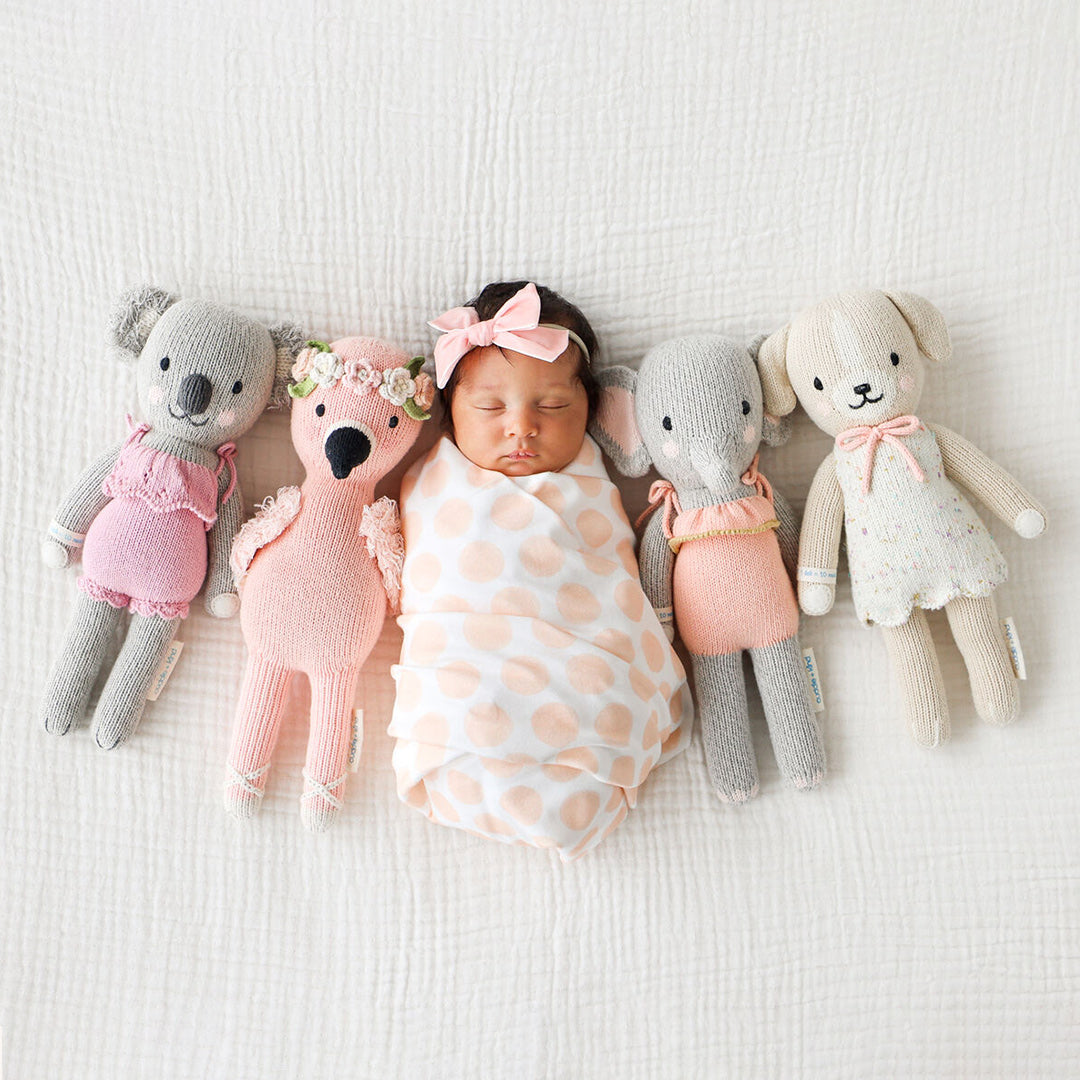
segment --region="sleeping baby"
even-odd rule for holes
[[[406,555],[399,622],[404,633],[390,733],[397,739],[393,756],[399,796],[434,821],[502,841],[554,848],[563,860],[572,860],[599,844],[624,819],[649,771],[688,743],[693,711],[684,672],[640,586],[631,527],[586,426],[598,395],[589,360],[597,349],[593,331],[579,310],[557,294],[529,282],[489,284],[468,306],[452,309],[431,324],[443,333],[435,348],[436,375],[452,431],[407,473],[400,492]]]

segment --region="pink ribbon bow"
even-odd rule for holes
[[[876,450],[879,443],[885,441],[898,448],[902,454],[911,473],[920,483],[926,479],[913,453],[899,440],[918,431],[922,426],[917,417],[909,414],[891,420],[875,426],[858,426],[840,433],[835,441],[838,448],[845,451],[853,451],[865,444],[867,448],[864,460],[862,494],[867,495],[870,489],[871,478]]]
[[[494,345],[552,362],[568,348],[569,338],[567,329],[539,325],[541,303],[535,284],[530,282],[506,302],[491,319],[480,321],[474,308],[468,307],[453,308],[428,323],[443,334],[434,347],[437,387],[444,388],[460,359],[474,348]]]

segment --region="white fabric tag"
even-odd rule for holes
[[[358,772],[363,740],[363,709],[356,709],[353,716],[351,737],[347,764],[350,772]]]
[[[1026,669],[1021,644],[1013,617],[1007,617],[1002,624],[1008,649],[1010,653],[1015,676],[1020,680],[1026,680]]]
[[[837,573],[835,569],[820,568],[805,566],[799,566],[797,569],[797,580],[815,583],[831,584],[835,584],[837,577]]]
[[[50,523],[48,531],[50,536],[56,539],[62,544],[72,547],[82,547],[85,539],[85,534],[75,532],[66,528],[54,520]]]
[[[819,713],[825,710],[821,683],[817,671],[815,654],[812,648],[803,648],[804,667],[814,706],[815,713]]]
[[[147,701],[156,701],[163,690],[177,663],[184,646],[184,641],[174,640],[155,674],[151,689],[147,696]]]

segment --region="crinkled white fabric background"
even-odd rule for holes
[[[223,4],[197,0],[139,5],[5,3],[0,14],[0,323],[5,359],[0,411],[4,623],[0,793],[0,1021],[11,1078],[366,1077],[1075,1076],[1080,1069],[1080,890],[1076,530],[1080,143],[1077,138],[1078,10],[1069,0],[1039,3],[518,3]],[[1020,723],[1002,731],[978,723],[943,619],[935,618],[953,712],[953,742],[927,753],[902,731],[882,639],[857,625],[845,587],[832,614],[804,625],[824,673],[830,777],[816,794],[782,787],[757,713],[763,794],[744,808],[723,807],[710,792],[699,745],[651,778],[638,810],[594,855],[575,865],[432,826],[395,800],[386,728],[398,631],[391,625],[369,663],[362,693],[368,743],[342,822],[321,838],[302,832],[298,814],[306,693],[297,693],[259,819],[238,827],[219,807],[223,765],[244,653],[238,624],[192,615],[180,668],[130,744],[106,756],[82,730],[59,742],[42,732],[35,703],[73,602],[73,577],[40,566],[38,541],[60,496],[136,404],[133,376],[105,362],[102,325],[116,292],[141,278],[271,319],[290,315],[324,338],[365,331],[429,350],[425,319],[508,274],[546,281],[577,301],[596,324],[607,362],[632,362],[661,338],[709,328],[742,335],[775,328],[804,304],[844,287],[883,283],[925,293],[946,312],[956,341],[953,365],[930,374],[922,415],[956,428],[1014,471],[1049,506],[1051,532],[1032,544],[993,524],[1013,572],[999,605],[1019,623],[1029,671]],[[240,447],[247,504],[299,476],[283,417],[265,418]],[[767,454],[766,473],[799,503],[829,442],[802,417],[790,445]]]

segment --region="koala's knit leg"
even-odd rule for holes
[[[42,714],[46,730],[53,734],[63,735],[79,722],[85,712],[95,682],[106,656],[114,631],[125,613],[105,602],[96,600],[79,591],[77,603],[60,652],[49,677],[42,707]]]
[[[799,789],[816,788],[825,774],[825,756],[820,728],[815,714],[803,664],[802,651],[796,636],[774,644],[750,650],[757,682],[775,754],[781,773]]]
[[[947,740],[950,732],[949,715],[942,673],[925,613],[921,608],[914,608],[906,623],[896,627],[883,627],[887,648],[901,688],[905,718],[916,741],[931,748]]]
[[[342,672],[312,674],[311,728],[304,773],[305,789],[301,799],[301,814],[304,825],[313,832],[324,831],[335,821],[343,805],[343,798],[352,728],[353,702],[360,667],[354,667]]]
[[[225,783],[224,804],[226,811],[238,819],[251,818],[260,805],[274,747],[277,740],[293,672],[279,663],[253,653],[249,658],[239,700],[228,762],[229,775]]]
[[[692,655],[700,722],[710,779],[722,802],[743,803],[758,794],[758,776],[750,732],[741,652],[710,656]]]
[[[989,596],[984,598],[959,597],[946,605],[946,612],[953,635],[967,666],[975,707],[981,718],[995,725],[1008,724],[1018,716],[1019,705],[1018,687],[993,598]]]
[[[92,732],[99,747],[107,750],[115,748],[129,737],[138,725],[154,678],[178,629],[179,619],[166,619],[156,616],[136,615],[132,617],[126,638],[104,688],[94,714]]]

